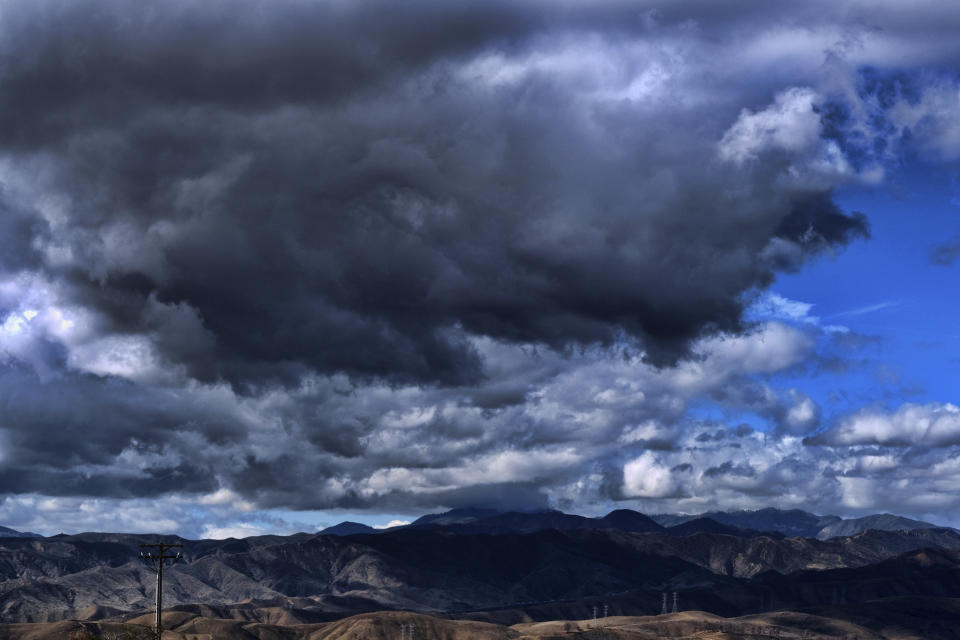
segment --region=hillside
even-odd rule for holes
[[[252,601],[338,615],[386,609],[406,609],[427,612],[458,612],[521,609],[530,611],[547,603],[575,603],[541,610],[539,619],[577,615],[578,602],[611,594],[634,594],[624,601],[625,612],[654,612],[660,591],[699,586],[688,594],[704,610],[731,615],[755,610],[758,597],[750,580],[770,573],[791,574],[805,570],[860,568],[922,548],[960,549],[960,535],[951,530],[926,529],[904,532],[869,531],[853,536],[826,540],[699,533],[683,536],[667,533],[640,533],[610,529],[545,530],[529,534],[458,534],[443,530],[409,528],[373,535],[264,537],[226,540],[183,541],[184,560],[165,573],[165,601],[170,605],[201,603],[212,607]],[[144,536],[117,534],[85,534],[38,539],[0,538],[0,616],[7,621],[54,621],[79,615],[85,610],[128,611],[149,608],[153,597],[154,574],[135,560]],[[931,596],[947,592],[930,588]]]
[[[693,611],[645,616],[614,616],[598,619],[563,619],[502,625],[393,611],[362,614],[326,623],[301,623],[294,620],[264,622],[230,618],[217,618],[190,613],[172,612],[164,616],[165,640],[396,640],[407,634],[413,639],[460,640],[646,640],[665,638],[680,640],[720,640],[790,638],[815,638],[820,640],[955,640],[960,637],[960,599],[889,598],[846,608],[822,608],[799,611],[780,611],[727,618],[700,611]],[[94,638],[104,634],[134,631],[148,637],[150,616],[142,615],[123,621],[97,622],[70,621],[28,624],[0,624],[0,640],[61,640],[84,630]]]

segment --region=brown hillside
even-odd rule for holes
[[[509,626],[474,621],[445,619],[409,612],[390,611],[360,614],[332,622],[303,624],[274,607],[257,614],[248,611],[242,615],[250,619],[207,617],[191,611],[172,611],[164,614],[165,640],[399,640],[402,636],[401,625],[413,625],[413,640],[651,640],[655,638],[670,638],[678,640],[724,640],[790,638],[815,640],[960,640],[960,599],[915,598],[888,599],[842,606],[813,608],[801,611],[779,611],[729,618],[699,611],[647,616],[613,616],[597,620],[560,620],[521,623]],[[126,629],[146,629],[152,622],[152,616],[147,613],[125,621],[67,621],[0,625],[0,640],[66,640],[72,633],[85,629],[96,637],[119,633]]]

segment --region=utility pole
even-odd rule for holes
[[[171,554],[164,553],[173,548],[182,548],[184,544],[176,543],[152,543],[138,545],[142,548],[151,549],[147,551],[141,551],[139,556],[142,560],[156,563],[157,582],[156,595],[156,609],[155,636],[156,640],[161,640],[162,636],[162,620],[161,616],[162,608],[162,595],[163,575],[164,561],[171,560],[175,561],[181,558],[181,553]]]

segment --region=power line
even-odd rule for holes
[[[184,544],[176,543],[150,543],[148,544],[140,544],[140,548],[156,549],[156,552],[146,551],[148,552],[141,551],[139,556],[142,560],[157,564],[154,570],[157,574],[156,603],[155,636],[157,640],[161,640],[162,636],[162,620],[161,616],[162,608],[162,597],[163,575],[164,562],[168,560],[176,561],[183,556],[178,552],[174,555],[168,555],[164,553],[171,548],[182,548]]]

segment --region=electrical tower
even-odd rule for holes
[[[179,543],[151,543],[138,545],[142,548],[152,549],[156,551],[141,551],[139,557],[146,562],[155,563],[157,566],[153,569],[157,574],[156,603],[155,636],[156,640],[161,640],[162,636],[162,620],[161,616],[162,608],[162,600],[163,570],[165,561],[170,560],[175,561],[181,558],[181,553],[178,552],[174,555],[164,553],[172,548],[181,548],[184,546]]]
[[[673,592],[673,603],[672,612],[676,614],[679,610],[678,599],[678,592]]]
[[[608,614],[609,608],[607,603],[603,603],[603,616],[604,618],[608,617]]]
[[[403,623],[401,625],[401,640],[413,640],[414,625],[411,623],[407,624]]]
[[[662,592],[662,600],[661,615],[666,614],[668,613],[667,596],[667,592],[663,591],[665,592]]]

